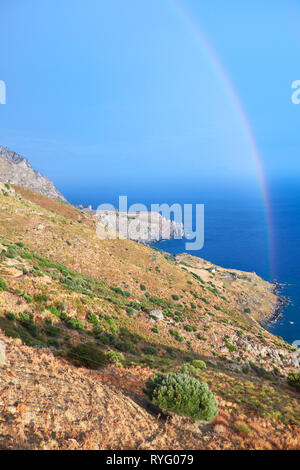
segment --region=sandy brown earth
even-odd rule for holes
[[[49,350],[37,350],[21,345],[19,340],[9,339],[0,334],[0,339],[6,343],[7,365],[0,368],[0,448],[5,449],[232,449],[240,448],[254,449],[299,449],[300,430],[295,426],[286,426],[256,417],[247,417],[230,410],[230,403],[219,399],[220,415],[209,425],[198,426],[189,419],[160,416],[155,413],[141,391],[145,379],[151,374],[151,370],[139,369],[119,369],[115,367],[99,372],[73,366],[61,359],[55,358]],[[244,436],[238,426],[246,422],[251,430],[251,436]]]

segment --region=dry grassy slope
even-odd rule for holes
[[[0,291],[0,327],[6,331],[11,332],[11,325],[5,316],[9,311],[17,315],[25,311],[31,313],[39,330],[39,340],[46,345],[45,320],[50,317],[54,326],[60,328],[60,348],[67,348],[77,342],[96,341],[91,334],[93,327],[85,320],[88,311],[112,316],[113,324],[108,325],[101,318],[100,323],[118,339],[123,339],[120,332],[123,327],[136,337],[135,354],[125,353],[127,364],[134,364],[128,369],[109,368],[106,372],[91,372],[84,369],[77,369],[43,349],[51,364],[48,368],[46,357],[24,346],[24,356],[18,353],[17,340],[5,339],[8,345],[8,370],[0,376],[4,382],[2,409],[2,443],[11,436],[12,445],[55,448],[117,448],[142,448],[261,447],[294,447],[299,444],[299,436],[295,434],[293,442],[291,423],[300,424],[300,410],[296,393],[285,384],[284,376],[293,368],[292,353],[284,342],[262,330],[256,319],[270,314],[276,302],[271,286],[254,274],[222,269],[202,260],[183,255],[174,260],[146,246],[127,240],[97,240],[94,219],[74,208],[49,199],[27,189],[17,188],[9,190],[0,184],[1,248],[3,252],[0,261],[0,277],[8,284],[8,291]],[[152,372],[138,367],[147,364],[153,369],[172,370],[181,366],[187,353],[197,354],[208,362],[208,369],[200,374],[217,394],[221,407],[219,428],[205,427],[199,432],[187,419],[179,423],[179,434],[175,418],[167,425],[144,411],[145,400],[142,396],[143,380]],[[7,257],[7,243],[21,242],[35,253],[102,282],[104,293],[90,296],[74,291],[61,282],[61,274],[40,266],[38,259],[24,259],[20,248],[17,257]],[[62,301],[69,317],[81,319],[85,331],[71,330],[60,320],[50,313],[48,308]],[[150,299],[154,297],[163,301],[171,315],[154,324],[149,317],[149,308],[158,308]],[[277,376],[258,376],[251,369],[246,375],[240,371],[251,360],[258,366],[270,371],[277,367]],[[21,415],[15,422],[12,416],[7,428],[6,412],[9,407],[16,407],[20,401],[20,410],[28,405],[26,419]],[[237,427],[237,419],[247,421],[253,433],[247,437]],[[128,302],[143,303],[147,308],[128,314]],[[47,299],[41,302],[24,299],[24,293],[28,295],[47,294]],[[64,409],[48,396],[54,391],[57,399],[69,397]],[[62,426],[47,445],[54,420]],[[78,400],[86,412],[86,420],[76,417]],[[128,298],[111,291],[110,286],[131,292]],[[155,346],[158,355],[144,355],[145,347]],[[109,426],[118,424],[121,433],[108,433]],[[38,413],[42,420],[35,426],[29,419]],[[264,445],[259,438],[263,426],[268,437]],[[26,394],[26,389],[37,391],[36,400]],[[169,332],[174,328],[182,339],[182,343]],[[186,331],[183,325],[196,327],[197,331]],[[181,314],[183,322],[176,321],[176,310]],[[59,386],[61,374],[65,374],[64,385]],[[41,390],[35,388],[35,380],[42,384]],[[16,377],[16,385],[10,384],[10,377]],[[97,394],[107,397],[102,404]],[[142,282],[146,287],[146,293],[139,287]],[[96,407],[99,413],[93,418],[93,411]],[[71,426],[75,431],[76,437],[71,436]],[[86,394],[88,398],[85,408],[83,401]],[[177,355],[170,354],[169,346]],[[135,428],[141,433],[135,437]],[[128,434],[124,430],[128,421]],[[155,325],[159,334],[152,331]],[[250,307],[251,313],[243,312]]]
[[[282,424],[244,413],[231,400],[219,398],[220,413],[211,425],[197,426],[188,419],[176,417],[164,419],[147,410],[147,403],[141,392],[144,381],[151,374],[150,370],[137,368],[125,369],[110,368],[100,372],[76,368],[63,360],[54,357],[50,351],[44,350],[38,354],[31,348],[21,345],[21,341],[6,338],[0,332],[0,339],[7,343],[7,367],[0,367],[0,449],[181,449],[299,449],[300,435],[299,427]],[[245,433],[245,423],[251,432]]]
[[[144,284],[151,295],[170,300],[172,295],[180,295],[180,302],[195,303],[197,307],[196,312],[189,312],[198,321],[208,307],[220,321],[226,319],[226,314],[214,309],[214,304],[231,313],[232,317],[241,325],[252,326],[253,322],[244,311],[245,307],[251,307],[254,313],[266,316],[272,312],[277,298],[272,292],[269,284],[253,274],[240,273],[240,278],[234,282],[228,271],[221,268],[214,275],[205,270],[214,266],[197,258],[188,257],[195,264],[202,263],[201,275],[207,282],[207,287],[191,277],[184,269],[191,269],[180,263],[184,258],[179,257],[179,263],[174,263],[168,260],[161,254],[146,246],[127,240],[97,240],[95,222],[92,218],[76,209],[47,198],[30,190],[18,187],[16,191],[24,196],[21,200],[11,197],[0,197],[1,234],[12,241],[22,241],[27,246],[42,255],[64,264],[76,271],[107,281],[109,285],[123,287],[125,284],[127,289],[140,299],[144,296],[140,289],[140,283]],[[209,284],[211,281],[219,290],[219,296],[208,290],[212,288]],[[201,297],[205,296],[210,304],[205,304],[195,297],[193,293]],[[220,297],[225,296],[227,301]]]
[[[289,352],[285,350],[285,345],[267,332],[260,333],[260,326],[255,319],[268,315],[272,312],[276,303],[276,297],[271,291],[271,285],[254,274],[222,269],[202,260],[185,255],[179,257],[176,263],[149,247],[127,240],[99,240],[96,235],[95,222],[92,218],[74,208],[47,198],[31,190],[16,187],[17,194],[21,194],[22,198],[5,195],[0,191],[1,235],[11,241],[21,241],[36,252],[57,262],[62,263],[73,270],[107,282],[108,286],[118,287],[131,292],[130,300],[142,301],[146,295],[140,288],[140,283],[144,284],[151,295],[170,302],[174,305],[173,312],[180,303],[184,308],[184,323],[197,328],[198,333],[205,341],[199,340],[194,333],[187,332],[169,316],[159,326],[160,337],[152,333],[152,324],[147,313],[143,313],[138,316],[128,317],[124,309],[118,308],[118,314],[127,328],[132,329],[146,339],[157,343],[161,342],[187,350],[186,343],[190,343],[189,348],[205,355],[220,355],[241,360],[254,359],[261,355],[261,349],[267,346],[279,351],[275,359],[266,357],[262,362],[271,368],[275,365],[286,373],[289,362]],[[116,307],[102,299],[84,301],[85,305],[80,304],[80,295],[66,292],[61,289],[61,284],[46,277],[33,279],[31,275],[18,277],[11,273],[8,277],[11,286],[33,294],[37,290],[50,290],[49,284],[55,292],[55,300],[61,300],[67,303],[71,316],[84,316],[88,310],[102,310],[107,313],[113,313]],[[170,327],[175,327],[185,340],[184,344],[178,342],[170,333]],[[245,350],[245,341],[239,337],[247,333],[248,344],[255,347]],[[26,302],[15,298],[18,308],[26,309]],[[205,284],[191,276],[189,270],[201,276]],[[228,351],[227,342],[234,344],[238,351]],[[13,265],[15,261],[9,260],[10,269],[16,269]],[[179,295],[179,301],[174,301],[171,295]],[[281,361],[279,355],[286,355],[286,360]],[[246,313],[244,308],[250,308],[251,314]],[[5,294],[2,309],[7,301]],[[14,298],[11,294],[10,302],[14,303]]]

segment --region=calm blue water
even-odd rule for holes
[[[267,280],[275,280],[285,284],[281,294],[287,296],[291,299],[291,304],[284,309],[283,317],[268,329],[290,342],[300,339],[300,184],[296,182],[278,182],[270,185],[269,191],[272,217],[271,240],[268,236],[265,212],[261,199],[257,191],[252,192],[246,188],[233,189],[228,187],[216,190],[211,190],[172,187],[159,191],[152,188],[142,188],[134,191],[130,188],[126,193],[126,187],[121,194],[129,194],[129,203],[142,202],[150,209],[150,203],[205,203],[205,244],[202,250],[189,252],[193,255],[201,257],[221,266],[255,272]],[[109,202],[117,205],[118,193],[112,189],[109,191],[97,188],[90,188],[80,191],[77,187],[75,191],[66,189],[64,193],[73,204],[91,204],[95,207],[102,202]],[[185,240],[171,240],[158,243],[156,246],[170,253],[177,254],[185,251]],[[289,321],[295,322],[292,326]]]

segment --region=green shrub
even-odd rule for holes
[[[76,318],[72,317],[66,319],[66,323],[68,327],[73,329],[84,330],[84,324],[81,322],[82,321]]]
[[[33,299],[34,301],[38,303],[42,303],[47,302],[49,298],[48,295],[44,294],[34,294]]]
[[[106,366],[108,364],[108,360],[105,353],[97,348],[93,343],[81,343],[74,346],[69,350],[67,354],[68,358],[75,362],[77,364],[79,364],[89,368],[96,369]]]
[[[299,391],[300,391],[300,373],[298,372],[290,372],[287,378],[287,383],[291,386],[295,388]]]
[[[144,284],[140,284],[140,288],[142,291],[146,291],[146,286]]]
[[[193,360],[192,363],[193,366],[198,369],[205,370],[206,368],[207,367],[205,362],[201,360]]]
[[[95,337],[99,337],[105,330],[105,328],[100,324],[94,324],[93,331],[93,333]]]
[[[179,336],[179,332],[176,330],[170,330],[170,334],[175,337],[178,337]]]
[[[164,409],[174,412],[180,416],[189,416],[196,420],[207,421],[211,421],[218,413],[218,408],[216,400],[213,394],[204,382],[200,382],[194,378],[186,374],[176,373],[170,373],[165,375],[159,373],[146,381],[146,388],[144,391],[152,401],[155,404]]]
[[[8,287],[7,283],[1,278],[0,279],[0,291],[7,291],[9,290]]]
[[[179,296],[177,294],[173,294],[172,297],[173,300],[178,301],[179,300]]]
[[[19,317],[19,322],[23,327],[27,329],[32,336],[37,337],[39,332],[39,328],[36,325],[32,316],[32,315],[29,314],[24,312],[25,313],[21,313]]]
[[[50,324],[48,324],[45,329],[45,332],[47,336],[54,337],[58,337],[60,334],[60,328],[58,327],[53,326]]]
[[[237,350],[237,347],[233,345],[228,341],[226,339],[225,343],[225,347],[226,346],[229,352],[233,352]]]
[[[235,424],[235,428],[238,433],[246,436],[250,436],[253,432],[252,430],[246,423],[242,422],[239,422]]]
[[[255,372],[259,377],[262,377],[268,380],[273,380],[274,377],[267,371],[262,367],[258,365],[251,361],[249,361],[249,364],[250,366]]]
[[[146,346],[141,350],[145,353],[143,354],[157,356],[158,353],[156,347],[149,345],[150,346]]]
[[[23,296],[24,300],[28,303],[32,302],[33,298],[31,294],[27,294],[25,293],[21,296]]]
[[[107,358],[109,363],[112,363],[118,365],[123,365],[125,358],[123,354],[122,353],[111,350],[105,352],[105,354]]]
[[[47,306],[47,310],[51,313],[58,318],[59,318],[59,313],[57,309],[54,305],[52,305],[48,307]]]
[[[245,307],[244,312],[250,314],[251,313],[251,309],[250,308],[246,308]]]
[[[207,341],[207,339],[199,333],[196,335],[197,339],[198,339],[202,341]]]
[[[189,375],[193,377],[197,377],[199,370],[197,370],[194,366],[189,363],[185,364],[180,368],[180,373]]]
[[[184,337],[181,336],[177,330],[170,330],[170,334],[175,337],[176,340],[180,342],[184,342]]]
[[[117,287],[111,287],[111,290],[117,294],[122,295],[124,297],[130,297],[131,293],[128,291],[123,291],[121,288]]]
[[[15,314],[11,312],[7,312],[5,315],[8,320],[13,321],[16,319]]]
[[[123,352],[135,352],[133,343],[131,341],[127,340],[123,341],[116,341],[115,343],[115,347],[119,350]]]
[[[12,259],[17,257],[18,255],[18,253],[16,249],[12,247],[9,247],[7,251],[6,252],[6,257]]]
[[[89,312],[86,316],[87,321],[93,324],[97,324],[98,322],[98,318],[96,314],[94,313]]]
[[[99,336],[97,336],[98,342],[104,345],[112,345],[114,343],[115,339],[115,338],[114,334],[106,332],[106,333],[103,334]]]
[[[193,332],[197,331],[197,327],[188,325],[184,325],[184,329],[189,332]]]

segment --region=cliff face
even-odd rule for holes
[[[108,211],[97,211],[95,215],[104,228],[107,228],[113,231],[117,231],[122,238],[129,238],[133,240],[142,242],[149,243],[176,238],[182,238],[184,235],[183,225],[174,221],[168,220],[159,213],[155,212],[128,212],[124,213]],[[100,228],[98,224],[98,230]]]
[[[36,191],[48,197],[59,200],[65,200],[64,196],[58,191],[53,182],[32,168],[28,160],[24,157],[7,148],[0,146],[0,181],[12,184],[16,184]]]

